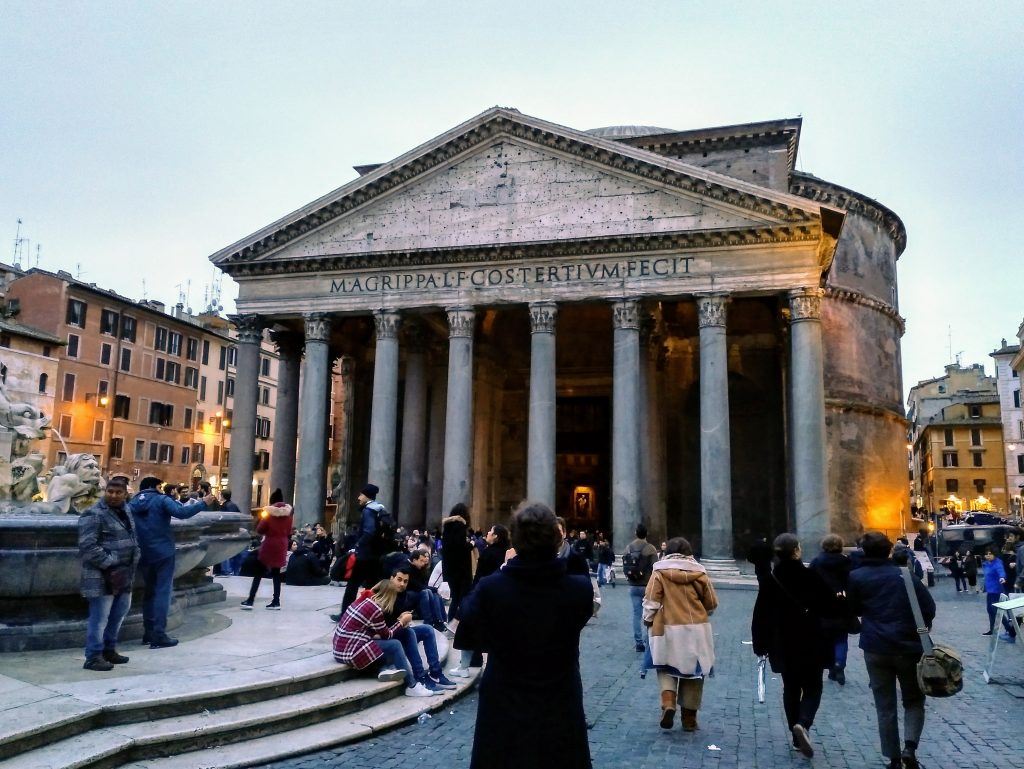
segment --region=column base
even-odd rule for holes
[[[708,574],[714,577],[736,577],[741,576],[741,572],[734,559],[725,559],[710,558],[699,561],[705,568]]]

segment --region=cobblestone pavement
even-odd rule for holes
[[[768,767],[824,767],[846,769],[886,766],[880,755],[874,710],[861,653],[852,637],[846,687],[828,681],[812,735],[818,751],[811,761],[793,752],[781,707],[781,682],[770,677],[765,705],[756,703],[755,660],[749,645],[749,620],[756,593],[747,591],[720,591],[720,608],[713,618],[718,659],[715,677],[707,680],[698,733],[683,733],[677,725],[671,732],[658,728],[658,693],[654,675],[640,681],[631,635],[631,612],[627,588],[605,589],[604,609],[583,633],[581,661],[593,767],[756,769]],[[1018,742],[1024,711],[1024,654],[1004,643],[997,662],[997,683],[985,685],[980,673],[987,657],[987,640],[979,635],[987,626],[983,595],[957,595],[946,578],[932,591],[939,603],[934,638],[962,650],[966,670],[964,691],[952,699],[928,701],[925,731],[919,757],[925,769],[980,769],[984,767],[1024,767],[1024,751]],[[413,724],[363,742],[271,764],[274,769],[425,767],[451,769],[468,766],[478,698],[475,692],[424,724]]]

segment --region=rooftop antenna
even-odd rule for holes
[[[35,265],[37,269],[40,265],[41,255],[41,244],[37,243],[36,248],[36,258]]]
[[[954,358],[952,348],[952,338],[951,323],[947,327],[947,333],[948,359],[951,364]]]
[[[146,286],[146,281],[144,277],[142,280],[142,300],[147,302],[148,298]]]
[[[961,356],[963,355],[964,351],[958,351],[955,356],[955,360],[957,367],[961,367]]]
[[[76,273],[75,275],[76,279],[81,279],[81,264],[80,262],[76,262]]]
[[[19,217],[17,221],[16,236],[14,240],[13,263],[20,264],[22,257],[27,255],[28,250],[30,247],[30,239],[21,236],[20,233],[23,220]]]

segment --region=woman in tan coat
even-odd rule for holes
[[[649,628],[649,647],[653,666],[658,672],[662,711],[661,728],[672,728],[677,699],[681,699],[682,726],[687,732],[698,729],[696,716],[701,704],[704,676],[712,671],[715,659],[713,635],[709,617],[718,605],[717,596],[704,567],[694,559],[692,547],[686,539],[679,537],[668,540],[665,556],[654,564],[652,576],[648,584],[643,602],[643,621]]]

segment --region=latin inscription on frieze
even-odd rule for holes
[[[380,292],[423,291],[446,289],[531,288],[555,284],[565,285],[597,283],[613,280],[661,279],[689,275],[694,257],[680,256],[667,256],[635,259],[609,260],[590,260],[586,262],[536,265],[488,266],[472,268],[370,272],[331,279],[329,293],[355,295]]]

